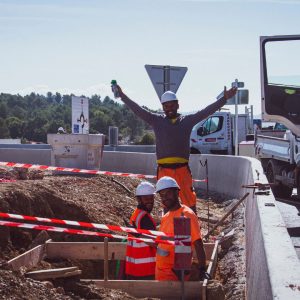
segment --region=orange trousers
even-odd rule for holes
[[[180,281],[180,280],[172,270],[173,269],[163,269],[156,267],[155,272],[155,280],[164,281]],[[184,275],[184,281],[188,281],[190,277],[190,275]]]
[[[174,178],[177,182],[180,188],[180,190],[179,194],[182,204],[194,209],[196,208],[196,195],[193,188],[192,181],[192,175],[190,169],[188,165],[186,165],[176,168],[170,168],[159,166],[158,165],[157,174],[157,180],[164,176],[168,176]]]

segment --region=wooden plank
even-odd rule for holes
[[[77,268],[79,267],[68,267],[66,268],[51,269],[41,270],[35,271],[26,273],[26,276],[37,280],[51,279],[58,278],[62,278],[80,275],[83,272]]]
[[[222,225],[225,220],[239,205],[248,197],[249,193],[246,193],[240,200],[239,199],[235,205],[231,208],[230,209],[218,222],[217,224],[213,226],[213,228],[203,237],[208,238],[218,226]]]
[[[204,247],[207,259],[208,260],[210,261],[212,256],[215,245],[215,243],[204,243]],[[194,250],[193,255],[193,257],[196,257],[196,254]]]
[[[210,262],[207,269],[207,273],[213,278],[217,263],[218,251],[219,240],[216,240],[210,259]],[[208,279],[205,279],[203,282],[202,295],[202,299],[205,300],[207,299],[207,291]]]
[[[104,239],[104,280],[108,280],[108,239],[106,236]]]
[[[14,270],[18,270],[22,267],[32,268],[33,267],[37,265],[44,257],[46,252],[45,247],[46,249],[45,244],[44,245],[40,245],[35,247],[24,253],[8,261],[8,265]]]
[[[208,222],[214,224],[215,224],[220,220],[218,219],[213,217],[209,217],[209,219],[207,216],[201,215],[197,217],[202,221]]]
[[[104,259],[104,242],[48,242],[46,245],[46,254],[48,258],[55,258],[78,259],[86,259],[95,260]],[[108,245],[108,259],[123,260],[125,259],[126,251],[126,243],[114,242],[110,242]],[[215,243],[204,243],[204,247],[206,252],[206,257],[211,257],[214,247]],[[193,257],[197,258],[196,257],[195,251],[193,251]]]
[[[82,282],[94,284],[98,287],[101,287],[113,289],[118,289],[124,291],[133,296],[139,298],[152,298],[175,299],[181,299],[181,281],[167,281],[145,280],[111,280],[107,281],[101,280],[90,280],[86,279],[80,281]],[[185,284],[185,298],[201,299],[201,291],[203,282],[197,281],[188,281],[183,284]]]
[[[50,242],[46,244],[46,254],[48,258],[55,258],[78,259],[84,259],[95,260],[104,259],[104,242]],[[122,260],[125,258],[126,250],[126,243],[114,242],[110,242],[108,246],[108,257],[110,260],[113,256],[117,260]]]

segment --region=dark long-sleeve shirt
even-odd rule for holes
[[[190,153],[190,145],[189,141],[192,128],[198,123],[222,107],[226,102],[225,98],[220,99],[203,109],[193,114],[185,115],[179,115],[174,123],[164,115],[153,113],[143,108],[126,96],[122,98],[122,101],[139,117],[150,125],[151,125],[154,131],[156,139],[156,150],[157,160],[172,157],[176,157],[185,159],[188,161]]]
[[[140,221],[140,228],[143,229],[152,230],[156,230],[155,224],[154,226],[152,219],[151,221],[150,217],[149,213],[148,213],[144,215]],[[138,205],[137,208],[141,209],[145,209],[144,208],[142,205]]]

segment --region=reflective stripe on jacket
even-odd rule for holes
[[[155,271],[156,252],[155,248],[149,246],[143,242],[135,241],[127,241],[126,256],[125,274],[134,276],[138,277],[141,276],[149,276],[154,275]],[[130,219],[130,223],[137,229],[149,229],[147,228],[141,228],[141,221],[143,217],[147,215],[153,223],[155,229],[156,225],[153,219],[150,214],[143,210],[137,208],[132,215]]]

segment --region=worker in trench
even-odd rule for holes
[[[227,99],[232,97],[236,94],[237,88],[232,88],[227,91],[225,86],[223,96],[215,102],[203,109],[193,114],[185,115],[178,114],[179,104],[176,94],[171,91],[167,91],[162,95],[160,100],[164,115],[153,113],[143,108],[129,98],[123,92],[120,86],[116,86],[118,90],[118,94],[122,101],[138,116],[153,127],[156,139],[156,152],[158,168],[157,169],[157,180],[164,176],[170,176],[176,180],[180,187],[179,193],[182,203],[191,208],[196,214],[196,195],[193,188],[192,181],[192,175],[188,164],[190,153],[190,145],[189,141],[192,127],[212,114],[226,104]]]
[[[156,191],[160,196],[162,204],[169,210],[161,219],[160,231],[169,234],[174,235],[174,218],[183,216],[191,219],[191,240],[192,246],[195,250],[197,258],[196,264],[198,271],[198,280],[210,279],[209,273],[206,273],[206,256],[202,240],[201,231],[201,225],[197,217],[193,211],[185,205],[181,204],[179,196],[180,188],[176,181],[172,177],[164,176],[158,180],[156,187]],[[159,243],[157,248],[156,259],[155,279],[162,281],[177,281],[181,279],[181,275],[180,271],[174,270],[175,246],[166,244]],[[185,280],[188,280],[190,276],[190,271],[185,271]]]
[[[125,269],[126,279],[133,280],[153,280],[155,272],[156,250],[156,245],[149,245],[143,242],[132,240],[134,241],[127,241]],[[130,225],[137,229],[156,230],[156,224],[151,214],[154,204],[155,187],[150,183],[145,181],[140,183],[136,189],[136,197],[138,204],[130,219]]]

